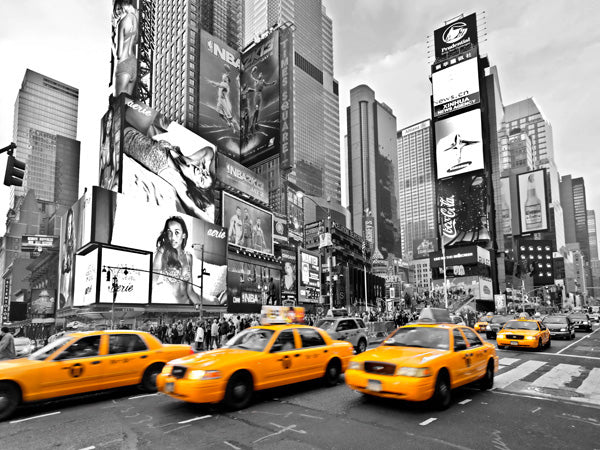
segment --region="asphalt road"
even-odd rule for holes
[[[219,407],[189,405],[159,394],[146,395],[133,388],[45,403],[21,408],[12,418],[0,424],[0,448],[5,449],[179,449],[356,449],[377,448],[444,449],[592,449],[600,447],[600,332],[597,328],[592,334],[578,333],[576,341],[553,341],[551,348],[543,352],[516,350],[498,350],[501,364],[493,391],[482,392],[475,386],[454,390],[452,406],[444,412],[434,411],[425,405],[369,398],[350,390],[343,383],[328,389],[317,382],[304,383],[259,394],[252,405],[242,412],[228,412]]]

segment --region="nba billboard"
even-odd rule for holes
[[[434,40],[435,56],[436,60],[446,58],[468,48],[478,44],[476,13],[471,14],[457,19],[434,31]]]

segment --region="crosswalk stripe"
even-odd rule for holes
[[[592,395],[600,397],[600,368],[593,368],[589,374],[586,378],[576,390],[576,392],[581,394],[588,395]]]
[[[541,361],[527,361],[520,365],[515,368],[501,374],[495,377],[494,386],[495,389],[501,389],[506,387],[516,381],[528,375],[546,364],[545,362]]]
[[[515,358],[504,357],[499,360],[499,365],[506,366],[511,365],[519,361],[521,359]]]
[[[581,366],[569,364],[564,364],[560,363],[551,369],[532,382],[532,386],[538,387],[555,388],[555,389],[564,388],[566,384],[572,381],[572,379],[578,376],[583,372],[583,368]]]

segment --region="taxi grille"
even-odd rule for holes
[[[523,335],[507,334],[506,337],[508,339],[515,339],[519,340],[524,339],[524,337]]]
[[[369,361],[364,363],[364,368],[365,372],[370,373],[382,375],[393,375],[396,369],[396,365],[387,363],[379,362],[375,362]]]
[[[187,367],[181,366],[174,366],[172,370],[171,374],[174,378],[178,378],[179,379],[184,377],[187,371]]]

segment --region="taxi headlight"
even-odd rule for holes
[[[526,336],[525,339],[528,340],[535,340],[538,338],[535,336]]]
[[[506,337],[505,334],[499,334],[498,333],[497,338],[502,339],[504,339]]]
[[[488,331],[491,331],[492,330],[490,325],[486,325],[486,328],[484,328]]]
[[[348,370],[363,370],[363,363],[355,361],[350,361],[348,366]]]
[[[432,375],[432,370],[428,367],[423,368],[405,367],[401,367],[396,370],[396,376],[419,377],[428,377]]]
[[[165,375],[170,375],[172,370],[172,365],[167,364],[163,366],[162,371],[161,373]]]
[[[187,378],[191,380],[205,380],[218,379],[222,377],[220,371],[214,370],[191,370],[188,375]]]

